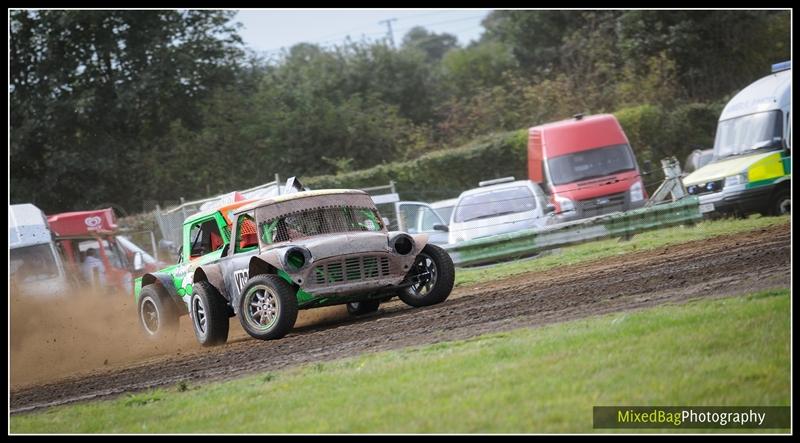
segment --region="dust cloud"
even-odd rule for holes
[[[186,357],[195,352],[215,352],[201,347],[196,341],[189,317],[182,316],[177,334],[171,339],[154,341],[145,336],[139,324],[136,308],[132,294],[100,293],[90,290],[76,291],[68,297],[48,298],[27,296],[12,289],[9,299],[10,317],[10,363],[12,388],[42,383],[80,374],[132,365],[152,359]],[[296,328],[304,328],[348,318],[344,305],[299,311]],[[230,319],[229,344],[252,340],[243,330],[236,316]]]

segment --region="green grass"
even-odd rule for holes
[[[664,306],[529,329],[480,336],[473,339],[372,354],[205,385],[181,384],[173,388],[136,394],[112,400],[73,405],[12,417],[10,427],[13,433],[175,432],[180,433],[323,433],[528,432],[592,432],[592,405],[790,405],[789,334],[790,296],[788,288],[735,297]]]
[[[466,285],[503,278],[517,274],[531,272],[540,272],[560,266],[565,266],[632,252],[653,249],[664,246],[711,238],[717,236],[765,228],[771,226],[790,223],[790,216],[772,217],[764,217],[754,215],[746,219],[724,219],[700,222],[693,227],[680,226],[650,231],[635,236],[629,241],[614,239],[592,242],[547,252],[533,259],[503,263],[487,267],[458,269],[456,275],[456,286]]]

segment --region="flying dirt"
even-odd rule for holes
[[[188,319],[184,318],[173,340],[151,341],[141,333],[135,304],[131,295],[112,293],[101,293],[86,289],[67,298],[45,299],[28,297],[11,293],[11,379],[12,389],[30,384],[61,378],[75,374],[105,368],[111,368],[164,355],[180,356],[184,353],[201,350]],[[347,318],[348,314],[344,305],[300,312],[297,326]],[[247,336],[241,329],[237,318],[231,318],[231,329],[232,340],[239,340]]]
[[[416,310],[397,302],[386,303],[377,314],[355,319],[339,311],[326,312],[322,318],[307,319],[282,340],[262,341],[250,339],[236,322],[231,328],[232,336],[227,345],[211,349],[189,344],[195,340],[187,324],[183,324],[177,340],[165,348],[155,349],[153,345],[128,335],[137,333],[136,316],[121,299],[102,299],[107,304],[120,304],[119,313],[103,315],[98,298],[57,315],[53,324],[51,307],[36,312],[35,307],[16,299],[12,303],[12,384],[10,398],[12,414],[82,400],[101,398],[184,382],[196,383],[224,379],[311,362],[330,360],[383,350],[472,337],[480,334],[571,320],[584,317],[706,297],[727,296],[790,286],[790,228],[789,223],[764,229],[643,251],[536,273],[530,273],[456,289],[446,303]]]

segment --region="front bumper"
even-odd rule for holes
[[[636,209],[644,207],[648,199],[644,199],[636,202],[630,202],[627,194],[625,197],[624,205],[612,205],[597,208],[591,211],[585,211],[580,207],[575,211],[555,215],[556,222],[559,223],[573,221],[611,213]]]
[[[353,295],[391,291],[402,287],[403,280],[411,267],[416,256],[415,250],[405,256],[394,253],[373,252],[367,253],[341,255],[313,261],[306,269],[290,275],[302,290],[318,297],[345,297]]]
[[[768,209],[770,203],[770,199],[774,186],[772,185],[768,185],[748,189],[743,187],[731,189],[724,189],[720,192],[698,195],[700,206],[704,205],[713,204],[713,212],[721,214],[745,214],[764,211]]]

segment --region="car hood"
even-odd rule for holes
[[[688,175],[683,180],[684,186],[689,186],[717,180],[744,172],[753,164],[765,158],[775,154],[775,151],[768,152],[735,157],[710,163]]]

